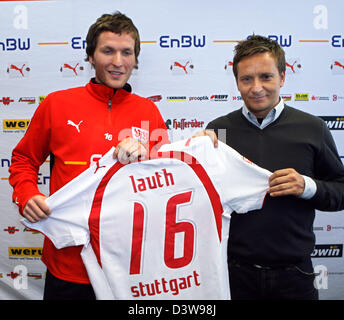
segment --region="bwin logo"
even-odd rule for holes
[[[177,48],[204,47],[206,42],[206,39],[204,34],[201,38],[197,38],[196,35],[191,36],[189,35],[182,35],[179,40],[179,38],[172,38],[167,35],[165,35],[160,37],[160,47],[165,48],[172,48],[176,47]]]
[[[315,245],[315,247],[311,255],[312,258],[335,258],[342,257],[343,255],[343,244],[326,244],[324,245]]]
[[[327,126],[330,130],[344,130],[344,117],[340,116],[320,116],[320,118],[324,120]]]

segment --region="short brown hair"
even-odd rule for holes
[[[100,34],[105,31],[110,31],[117,34],[127,33],[131,35],[135,41],[135,45],[134,49],[135,53],[136,63],[138,63],[138,58],[140,51],[140,40],[139,33],[137,29],[130,18],[118,11],[112,14],[104,14],[96,20],[96,22],[89,27],[88,33],[86,37],[86,52],[87,56],[85,60],[88,61],[90,56],[93,57],[97,44]]]
[[[233,59],[233,72],[237,80],[238,73],[238,63],[244,58],[259,53],[270,52],[275,59],[278,70],[281,74],[286,71],[286,66],[285,55],[284,51],[281,47],[277,42],[265,37],[258,35],[251,35],[247,40],[241,41],[239,43],[235,48],[235,55]]]

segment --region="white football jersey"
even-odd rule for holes
[[[162,146],[159,158],[123,165],[112,158],[114,147],[95,164],[46,200],[53,213],[48,218],[33,224],[25,220],[26,226],[40,231],[52,240],[57,248],[79,245],[83,245],[82,257],[95,292],[98,299],[230,299],[227,263],[227,244],[229,228],[230,213],[234,211],[241,213],[261,208],[266,194],[270,172],[257,166],[226,145],[220,142],[216,149],[208,137],[199,137]]]

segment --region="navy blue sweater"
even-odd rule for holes
[[[331,134],[324,121],[317,117],[290,107],[286,105],[279,118],[262,130],[250,123],[242,114],[241,109],[214,120],[208,124],[207,129],[214,129],[221,140],[258,165],[273,172],[278,169],[293,168],[299,173],[313,178],[317,186],[317,191],[312,199],[305,200],[292,196],[279,197],[273,198],[268,196],[262,209],[244,214],[232,213],[229,242],[229,256],[252,263],[267,265],[282,265],[300,262],[310,257],[315,244],[315,236],[313,232],[313,223],[315,215],[315,209],[326,211],[336,211],[344,209],[344,169]],[[225,134],[221,133],[218,129],[226,129]]]

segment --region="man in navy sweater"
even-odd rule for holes
[[[318,293],[314,285],[314,275],[311,256],[315,243],[315,236],[312,229],[316,210],[335,211],[344,210],[344,169],[332,137],[325,123],[319,118],[285,105],[280,96],[280,89],[285,83],[285,57],[283,49],[275,42],[261,36],[254,35],[236,46],[233,67],[238,89],[244,101],[244,106],[240,109],[211,121],[203,133],[217,138],[212,131],[224,142],[258,165],[273,172],[270,181],[269,194],[262,209],[244,214],[232,213],[228,252],[231,293],[232,299],[318,299]]]

